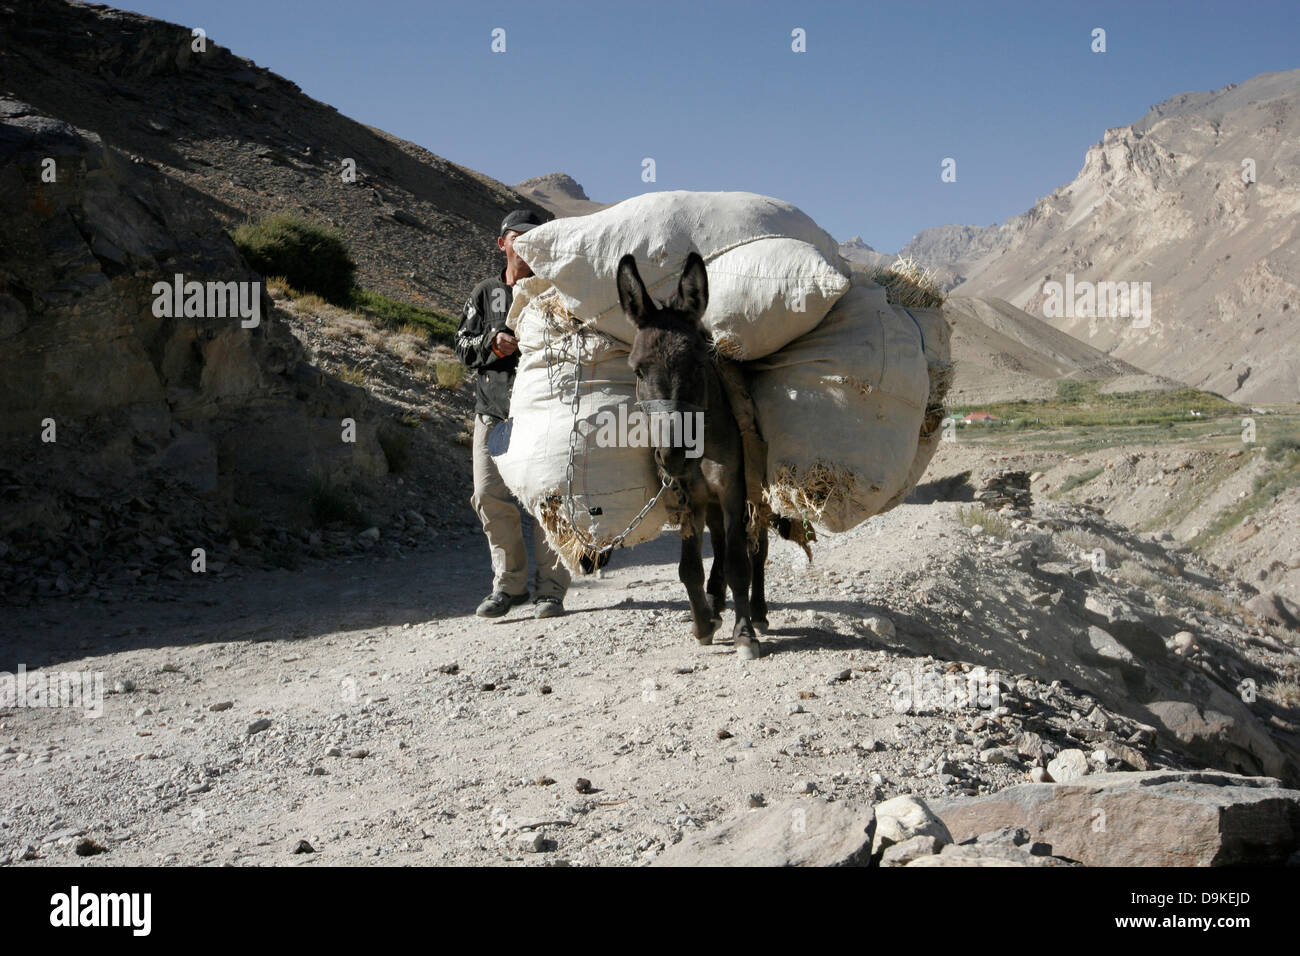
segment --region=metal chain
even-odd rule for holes
[[[661,473],[661,486],[623,531],[604,546],[596,547],[594,539],[578,527],[573,492],[574,461],[579,431],[580,400],[579,391],[581,381],[583,333],[576,330],[572,335],[576,345],[572,405],[572,423],[569,438],[568,458],[566,469],[566,488],[565,503],[570,526],[590,557],[595,558],[620,546],[655,506],[664,492],[675,482]],[[544,349],[547,355],[548,377],[554,365],[552,359],[555,355],[551,343],[551,317],[546,315],[543,325]],[[550,380],[553,391],[559,392],[560,398],[564,402],[562,387],[557,387],[556,380],[553,376]]]

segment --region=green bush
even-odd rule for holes
[[[333,303],[347,305],[352,292],[356,268],[345,242],[339,234],[307,221],[285,214],[276,214],[240,227],[231,235],[234,242],[251,266],[264,276],[281,276],[295,289],[316,294]]]
[[[1275,461],[1283,459],[1290,452],[1300,451],[1300,439],[1290,436],[1283,436],[1270,441],[1267,448],[1267,455],[1269,459]]]
[[[423,328],[433,341],[450,345],[453,341],[458,324],[457,320],[436,311],[396,300],[377,292],[356,287],[350,292],[346,306],[354,311],[365,314],[373,323],[381,327],[399,329],[406,326]]]

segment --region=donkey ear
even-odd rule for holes
[[[707,274],[704,261],[698,252],[692,251],[687,257],[675,297],[675,307],[689,314],[698,322],[706,312],[709,298]]]
[[[636,265],[635,256],[626,253],[620,260],[617,270],[617,287],[620,305],[627,316],[639,328],[649,312],[649,296]]]

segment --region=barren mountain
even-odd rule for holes
[[[581,216],[605,208],[612,204],[598,203],[590,200],[581,185],[565,173],[556,172],[520,181],[513,189],[544,207],[557,217]]]
[[[228,228],[270,212],[287,211],[329,224],[344,234],[357,262],[361,285],[452,313],[475,283],[497,267],[494,241],[499,220],[511,209],[535,204],[501,183],[386,133],[350,119],[302,93],[298,86],[209,40],[196,52],[189,28],[129,12],[80,3],[5,0],[0,4],[5,28],[3,89],[16,99],[100,137],[103,142],[206,197],[208,206]],[[355,181],[344,180],[351,161],[355,164]]]
[[[1146,388],[1158,388],[1175,383],[1154,379],[1133,365],[1112,357],[1000,299],[948,296],[944,311],[954,326],[951,343],[955,364],[955,376],[948,400],[957,405],[1053,396],[1058,379],[1108,379],[1141,381]],[[1119,380],[1111,384],[1122,388]]]
[[[891,254],[877,252],[858,235],[838,244],[840,253],[850,264],[871,268],[878,268],[887,267],[898,258]]]
[[[1295,401],[1300,380],[1293,315],[1300,297],[1300,70],[1263,75],[1210,93],[1188,93],[1161,103],[1133,125],[1111,129],[1088,153],[1077,179],[1037,202],[1032,209],[996,227],[945,227],[922,234],[908,247],[931,266],[942,260],[968,278],[955,290],[970,296],[998,296],[1100,349],[1153,371],[1240,401]],[[1150,283],[1150,319],[1090,314],[1078,291],[1072,308],[1054,317],[1050,281],[1079,289],[1079,283]]]
[[[900,251],[899,255],[912,258],[935,273],[941,287],[947,290],[959,285],[981,268],[983,258],[1002,245],[1002,227],[995,225],[989,226],[945,225],[924,230],[912,238]]]

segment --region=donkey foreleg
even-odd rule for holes
[[[691,524],[682,528],[682,543],[678,577],[686,588],[693,616],[693,633],[699,644],[712,644],[712,635],[720,622],[715,621],[704,587],[705,580],[701,550],[701,538],[703,530],[702,516],[697,514],[690,517]]]
[[[716,503],[710,503],[707,508],[706,519],[713,551],[713,557],[706,589],[716,627],[720,625],[726,605],[727,580],[725,574],[727,547],[726,548],[725,522],[722,510]]]

